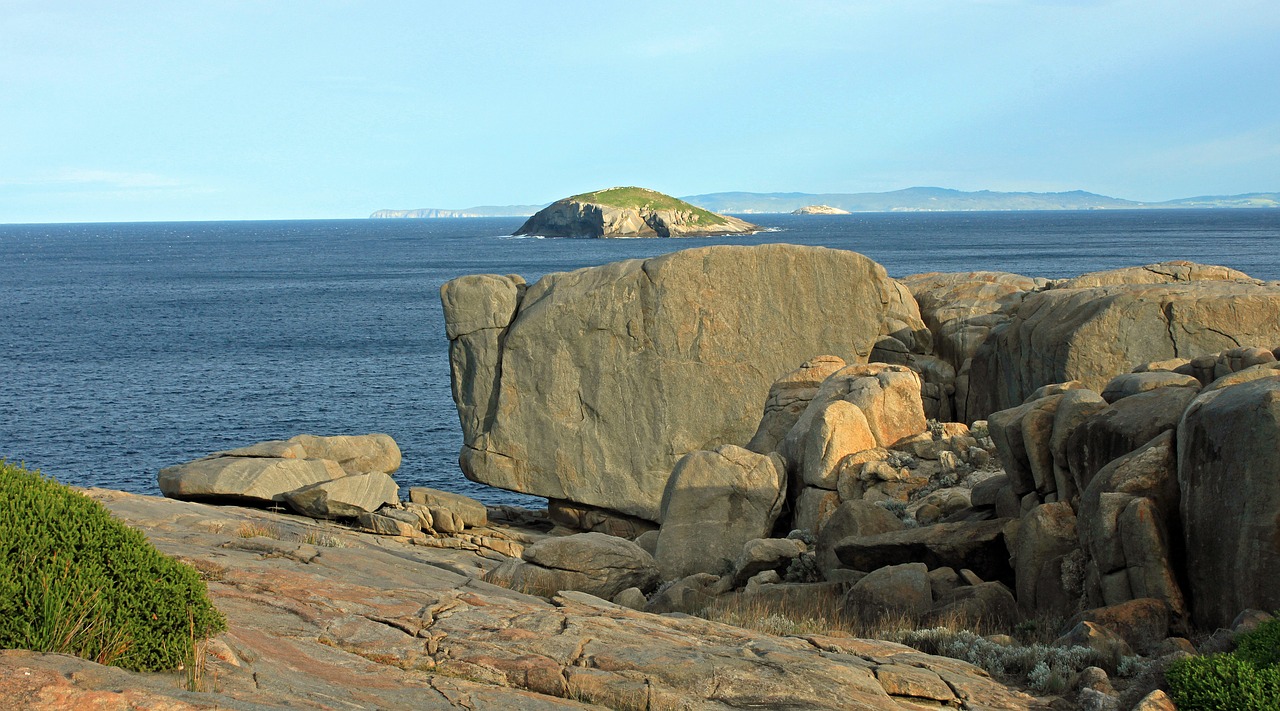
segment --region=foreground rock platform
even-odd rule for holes
[[[30,709],[206,709],[351,708],[416,709],[577,708],[662,709],[799,708],[898,709],[942,701],[955,709],[1047,709],[1046,703],[1001,685],[973,666],[890,643],[824,636],[777,637],[691,617],[639,613],[581,593],[565,592],[547,600],[491,585],[477,577],[507,558],[493,552],[432,548],[265,510],[213,506],[100,490],[86,492],[146,535],[163,551],[196,566],[207,580],[212,599],[228,618],[228,631],[209,644],[202,693],[183,689],[186,676],[130,673],[70,657],[9,650],[0,652],[0,697]],[[270,534],[242,538],[250,530]]]

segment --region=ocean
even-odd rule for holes
[[[492,504],[540,505],[541,500],[468,482],[456,464],[462,437],[450,394],[447,346],[438,289],[452,277],[473,273],[520,274],[531,282],[543,274],[712,244],[793,243],[856,250],[883,264],[892,277],[927,271],[1001,270],[1054,279],[1102,269],[1181,259],[1230,266],[1262,279],[1280,280],[1280,209],[965,213],[897,213],[838,216],[756,215],[747,218],[769,230],[752,236],[714,239],[567,240],[508,237],[523,221],[517,218],[24,225],[0,225],[0,457],[37,468],[65,483],[155,494],[158,469],[232,447],[299,434],[389,433],[401,445],[404,463],[395,477],[402,487],[427,485],[467,494]]]

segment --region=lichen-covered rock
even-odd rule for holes
[[[805,360],[826,354],[854,363],[865,362],[890,317],[902,320],[897,288],[880,266],[859,254],[837,250],[776,244],[750,247],[714,246],[545,276],[522,293],[511,279],[467,277],[447,283],[441,293],[450,329],[454,392],[463,430],[462,470],[471,479],[503,488],[606,508],[656,521],[665,482],[679,457],[690,452],[750,441],[760,422],[761,399],[777,379]],[[490,319],[475,318],[491,302],[502,309]],[[482,327],[466,334],[464,323]]]

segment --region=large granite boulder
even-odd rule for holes
[[[1112,377],[1148,362],[1213,353],[1245,343],[1280,343],[1280,288],[1251,281],[1214,280],[1153,284],[1119,284],[1081,288],[1057,288],[1028,294],[1010,321],[992,334],[975,353],[969,373],[966,414],[968,420],[981,419],[989,413],[1019,405],[1032,391],[1046,384],[1077,380],[1092,390],[1101,391]]]
[[[1256,282],[1247,274],[1230,268],[1214,265],[1206,265],[1180,260],[1086,273],[1073,278],[1054,282],[1054,288],[1079,288],[1131,284],[1160,284],[1197,281],[1243,281]]]
[[[487,509],[484,504],[472,498],[463,495],[427,487],[411,487],[409,491],[410,501],[430,507],[449,509],[469,527],[482,527],[487,525],[488,521]]]
[[[1193,620],[1206,630],[1227,626],[1241,610],[1252,608],[1267,610],[1280,609],[1280,476],[1276,473],[1280,454],[1280,377],[1267,377],[1202,394],[1187,409],[1177,430],[1178,481],[1181,493],[1181,511]]]
[[[1196,390],[1184,387],[1165,387],[1123,398],[1087,417],[1067,435],[1066,453],[1071,476],[1078,489],[1083,491],[1102,468],[1118,457],[1136,450],[1161,433],[1175,428],[1188,405],[1196,398]]]
[[[751,247],[713,246],[546,276],[523,292],[516,279],[492,276],[466,276],[443,285],[441,293],[451,345],[453,388],[465,440],[459,461],[468,478],[503,488],[606,508],[657,521],[663,487],[676,461],[686,453],[750,441],[759,424],[761,400],[776,380],[807,359],[830,353],[850,363],[864,363],[879,337],[902,322],[904,307],[896,285],[878,264],[854,252],[777,244]]]
[[[733,445],[725,445],[713,451],[695,451],[682,458],[671,473],[662,498],[660,527],[654,555],[665,580],[674,580],[698,573],[723,574],[730,570],[744,545],[753,539],[768,538],[785,500],[786,474],[780,456],[757,454]]]

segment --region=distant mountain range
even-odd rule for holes
[[[821,204],[853,212],[972,211],[1135,209],[1202,208],[1280,208],[1280,192],[1264,192],[1225,196],[1200,196],[1160,202],[1142,202],[1110,197],[1082,191],[1054,192],[1026,192],[966,191],[929,187],[914,187],[895,191],[875,193],[773,193],[727,192],[687,196],[682,199],[699,207],[719,213],[742,214],[788,213],[806,206]],[[458,210],[436,209],[399,210],[380,210],[372,213],[371,218],[476,217],[530,216],[547,205],[482,206]]]

